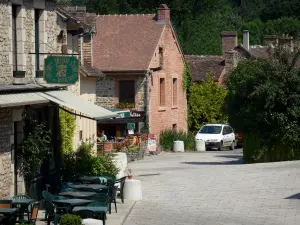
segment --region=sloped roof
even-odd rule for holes
[[[206,79],[208,74],[210,74],[218,81],[221,76],[224,69],[224,61],[222,57],[220,56],[205,56],[189,55],[184,56],[189,63],[193,82],[202,81]]]
[[[75,6],[73,7],[65,7],[61,9],[65,11],[65,12],[83,22],[91,26],[95,25],[96,21],[96,19],[97,15],[94,13],[87,13],[86,8],[85,6],[77,7],[79,6]]]
[[[94,38],[94,50],[93,48],[94,56],[94,66],[103,71],[123,71],[146,70],[148,69],[149,65],[164,29],[165,24],[156,22],[154,14],[148,14],[144,15],[138,14],[140,15],[106,15],[97,17],[96,24],[97,33]]]

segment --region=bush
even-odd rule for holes
[[[67,214],[63,215],[60,221],[60,225],[80,225],[82,224],[82,220],[80,216],[75,215],[71,214]]]
[[[78,148],[76,152],[74,153],[65,154],[63,157],[62,167],[63,175],[63,180],[70,180],[77,174],[83,174],[89,176],[98,176],[102,174],[107,173],[114,175],[118,173],[119,169],[114,165],[112,155],[106,154],[95,156],[92,153],[93,143],[87,143],[83,142]]]
[[[169,151],[173,150],[173,142],[177,140],[184,141],[185,150],[194,151],[195,147],[194,135],[191,133],[187,133],[183,131],[179,131],[171,129],[166,129],[160,133],[160,144],[164,151]]]

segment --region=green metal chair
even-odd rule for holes
[[[30,213],[30,217],[28,217],[28,220],[23,219],[19,219],[19,220],[15,222],[17,223],[24,224],[28,224],[35,225],[36,223],[37,218],[40,204],[39,202],[35,202],[32,207],[32,209]]]
[[[51,201],[55,200],[62,199],[67,199],[66,197],[62,196],[55,196],[53,195],[49,192],[45,190],[43,192],[42,190],[42,195],[45,201],[53,202]],[[48,210],[46,206],[45,209],[45,219],[47,219],[49,212],[48,214]]]
[[[19,213],[16,215],[20,217],[19,218],[23,219],[24,216],[28,216],[27,217],[29,221],[30,213],[31,209],[32,211],[32,206],[31,204],[25,207],[26,206],[20,205],[17,204],[16,206],[21,209],[20,210]],[[27,195],[15,195],[17,196],[13,196],[12,199],[13,200],[32,199]]]
[[[123,204],[124,202],[124,196],[123,192],[125,184],[125,180],[127,179],[127,176],[125,176],[115,181],[115,184],[119,184],[118,190],[120,193],[120,197]]]
[[[69,212],[69,208],[67,207],[59,207],[52,202],[53,201],[45,200],[45,209],[46,207],[48,212],[47,221],[47,225],[50,225],[51,221],[53,221],[54,225],[56,225],[58,224],[60,220],[63,215]]]

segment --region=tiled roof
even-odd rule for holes
[[[104,76],[104,75],[101,71],[85,62],[83,66],[82,64],[80,67],[80,71],[84,76],[89,77],[100,76]]]
[[[149,66],[155,50],[158,44],[165,26],[165,24],[158,24],[154,14],[140,15],[112,15],[98,16],[96,22],[96,28],[98,32],[94,38],[94,50],[93,48],[94,56],[94,66],[103,71],[120,71],[147,70]]]
[[[87,13],[86,11],[86,7],[81,7],[76,6],[72,7],[65,7],[62,9],[70,15],[87,24],[91,26],[95,25],[97,15],[94,13]]]
[[[218,81],[224,69],[223,57],[219,56],[203,56],[189,55],[184,56],[189,63],[193,82],[194,81],[202,81],[206,79],[208,74],[210,74]]]

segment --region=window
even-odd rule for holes
[[[17,71],[18,70],[17,65],[18,64],[17,59],[17,22],[18,10],[19,6],[13,5],[12,6],[12,41],[13,59],[13,71]]]
[[[79,141],[82,141],[83,139],[83,132],[84,131],[80,130],[79,135]]]
[[[165,106],[165,78],[160,78],[160,106]]]
[[[119,81],[119,102],[122,103],[129,103],[134,104],[135,102],[135,84],[134,80],[121,80],[123,81]]]
[[[177,105],[177,78],[173,78],[173,105]]]
[[[224,126],[223,131],[223,135],[225,135],[229,134],[233,132],[232,128],[228,126]]]
[[[161,69],[163,66],[164,59],[163,56],[163,47],[159,47],[159,65]]]
[[[172,124],[172,128],[173,130],[177,130],[177,124]]]
[[[214,125],[207,125],[205,126],[204,126],[200,129],[199,133],[204,134],[220,134],[222,129],[222,126]]]
[[[36,63],[36,71],[39,71],[40,69],[40,54],[39,54],[40,52],[39,47],[40,49],[40,45],[39,41],[40,43],[39,26],[40,18],[41,14],[41,10],[39,9],[35,9],[35,55],[36,61],[35,59]]]

